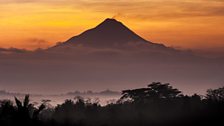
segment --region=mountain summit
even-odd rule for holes
[[[65,42],[61,44],[62,45],[78,45],[94,47],[111,47],[116,46],[125,45],[129,43],[152,43],[144,39],[135,33],[127,27],[122,23],[116,20],[111,18],[108,18],[94,28],[88,30],[84,32],[77,36],[75,36],[71,38]],[[59,46],[58,44],[56,47]]]

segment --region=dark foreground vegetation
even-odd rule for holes
[[[179,90],[174,88],[168,84],[153,83],[144,88],[122,91],[122,96],[116,103],[112,103],[105,106],[101,106],[96,102],[91,102],[80,97],[73,100],[66,100],[64,103],[53,108],[49,107],[45,104],[43,104],[38,107],[34,107],[34,105],[29,103],[29,95],[25,96],[24,101],[20,101],[15,97],[15,106],[12,101],[6,100],[1,101],[0,106],[0,126],[75,126],[180,126],[209,125],[213,126],[218,125],[224,125],[224,88],[214,89],[209,89],[204,97],[196,94],[191,96],[183,95]]]

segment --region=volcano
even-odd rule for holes
[[[224,73],[223,60],[208,59],[194,55],[187,51],[179,50],[146,40],[135,33],[122,23],[114,19],[105,19],[104,21],[95,27],[69,39],[48,49],[31,52],[16,53],[0,55],[0,65],[1,87],[14,90],[13,84],[15,84],[17,89],[23,91],[27,90],[27,89],[44,93],[53,92],[57,93],[60,92],[69,91],[72,89],[81,90],[90,89],[95,91],[109,89],[120,91],[122,89],[144,87],[148,82],[157,81],[174,83],[178,87],[183,89],[187,87],[192,90],[188,90],[189,93],[202,92],[210,88],[219,86],[224,83],[223,75]],[[19,51],[12,50],[9,52],[17,52]],[[7,51],[3,49],[2,51]]]
[[[144,39],[131,30],[122,23],[121,22],[111,18],[108,18],[94,28],[88,30],[84,32],[79,35],[73,37],[64,42],[53,47],[54,48],[59,48],[64,47],[69,48],[80,46],[98,48],[114,48],[114,47],[118,48],[130,46],[141,46],[145,48],[150,48],[165,49],[163,50],[169,49],[170,51],[170,48],[163,46],[165,45],[153,43]]]

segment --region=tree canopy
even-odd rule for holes
[[[182,92],[175,88],[174,88],[168,83],[163,84],[159,82],[153,82],[146,87],[148,88],[142,88],[130,90],[126,90],[122,91],[122,95],[124,95],[120,98],[123,100],[128,100],[128,99],[136,102],[137,101],[150,100],[167,99],[176,98],[182,96]]]

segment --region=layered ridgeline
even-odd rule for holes
[[[206,89],[222,86],[224,81],[223,75],[224,71],[223,61],[215,59],[208,59],[197,56],[189,52],[176,50],[176,49],[168,47],[162,44],[158,44],[144,39],[131,30],[122,23],[114,19],[106,19],[96,27],[86,31],[65,41],[45,50],[40,50],[33,52],[29,52],[12,49],[9,51],[1,50],[5,52],[0,54],[0,74],[1,78],[0,83],[1,88],[6,90],[19,92],[23,91],[32,92],[50,93],[65,92],[73,90],[99,90],[108,89],[120,91],[122,89],[139,87],[144,85],[153,81],[170,82],[176,87],[189,93],[196,92],[203,94]],[[8,52],[18,52],[9,56]]]

